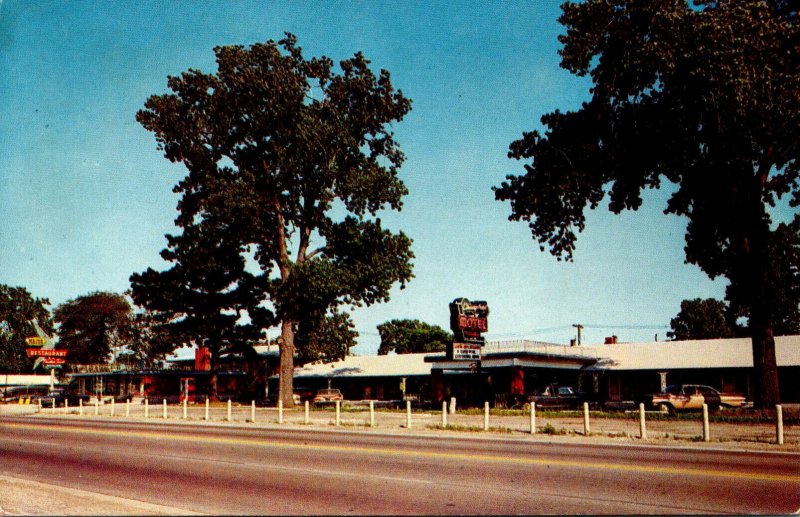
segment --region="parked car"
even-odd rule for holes
[[[657,408],[672,413],[676,411],[702,409],[703,404],[707,404],[710,410],[717,410],[721,408],[730,408],[741,407],[746,402],[746,397],[738,393],[722,393],[710,386],[691,384],[670,385],[661,393],[647,396],[646,404],[652,408]]]
[[[314,404],[327,403],[343,400],[343,396],[340,390],[336,389],[320,389],[317,393],[313,400]]]
[[[294,403],[299,405],[306,401],[310,401],[314,399],[314,393],[312,389],[304,387],[296,387],[293,393],[293,397]]]
[[[586,394],[578,391],[574,388],[570,386],[565,386],[549,385],[527,398],[529,402],[535,402],[537,406],[541,407],[556,408],[577,408],[582,406],[584,402],[588,402],[590,397]]]
[[[65,390],[53,390],[42,396],[36,398],[34,401],[39,400],[44,408],[52,406],[54,401],[56,406],[65,406],[65,401],[71,406],[77,406],[82,400],[85,404],[91,399],[88,395],[72,393]]]

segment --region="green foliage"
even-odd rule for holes
[[[527,221],[534,238],[558,258],[572,259],[577,232],[584,230],[586,206],[594,210],[608,193],[611,212],[639,208],[643,188],[658,188],[664,180],[678,186],[664,212],[687,217],[686,259],[713,278],[724,274],[733,286],[728,299],[747,309],[757,367],[758,405],[774,405],[779,394],[771,324],[775,309],[769,300],[776,283],[771,255],[777,238],[767,208],[786,195],[794,206],[800,205],[800,145],[795,135],[800,134],[800,29],[796,12],[781,2],[750,0],[688,3],[668,1],[592,0],[578,4],[565,2],[560,22],[566,27],[561,53],[562,67],[579,76],[592,77],[591,99],[574,112],[555,111],[541,117],[546,132],[532,131],[510,145],[509,157],[529,161],[524,176],[510,176],[495,191],[497,199],[511,202],[511,220]]]
[[[697,299],[681,301],[681,309],[677,316],[671,320],[672,331],[667,333],[668,337],[675,340],[727,338],[733,337],[735,328],[728,315],[728,308],[725,303],[715,299]]]
[[[385,355],[392,351],[398,354],[444,351],[449,343],[453,342],[453,334],[435,325],[431,325],[418,320],[402,319],[397,319],[381,324],[377,327],[381,340],[377,355]]]
[[[124,296],[109,292],[95,292],[69,300],[55,308],[54,319],[58,326],[59,346],[68,350],[68,359],[69,363],[87,364],[108,362],[113,351],[117,351],[131,342],[131,306]]]
[[[50,314],[46,307],[50,302],[46,299],[34,298],[24,287],[12,287],[0,284],[0,372],[9,373],[29,373],[33,366],[33,361],[27,357],[25,337],[37,335],[31,321],[36,319],[41,327],[49,334],[53,329]]]
[[[136,119],[148,130],[153,132],[167,160],[183,163],[189,173],[174,187],[180,195],[178,225],[184,228],[200,221],[212,221],[214,226],[226,225],[240,247],[238,252],[252,251],[261,271],[257,301],[270,304],[274,310],[274,322],[281,323],[281,372],[280,397],[288,407],[291,403],[295,332],[317,326],[341,304],[365,305],[388,300],[390,287],[399,281],[401,289],[412,278],[410,238],[383,229],[376,213],[385,208],[399,210],[406,188],[396,175],[404,159],[391,130],[391,124],[403,119],[412,103],[393,87],[389,72],[382,70],[376,77],[362,53],[340,62],[338,72],[328,57],[306,59],[293,34],[281,40],[252,45],[216,47],[217,72],[211,75],[193,69],[167,80],[172,93],[150,97]]]
[[[333,313],[320,319],[305,319],[299,323],[299,328],[295,337],[299,361],[303,363],[315,361],[331,362],[343,359],[347,355],[350,348],[356,344],[357,332],[353,330],[354,326],[348,314],[338,313]]]

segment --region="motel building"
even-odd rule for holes
[[[612,337],[602,344],[573,346],[527,340],[487,342],[482,348],[479,360],[451,360],[443,353],[372,356],[349,356],[337,362],[297,365],[294,377],[295,390],[314,393],[323,388],[339,389],[347,401],[371,400],[395,403],[408,400],[418,404],[437,404],[454,396],[462,406],[482,406],[485,400],[499,407],[518,407],[530,395],[551,384],[572,387],[591,394],[596,401],[610,408],[628,406],[647,394],[662,391],[667,385],[685,383],[709,385],[721,391],[741,392],[752,401],[754,390],[751,342],[749,338],[621,343]],[[103,365],[94,365],[70,374],[66,380],[79,392],[102,398],[123,398],[199,402],[208,394],[209,366],[207,354],[202,350],[181,349],[159,369],[144,370]],[[222,357],[218,383],[220,397],[246,402],[275,400],[278,386],[278,348],[273,345],[259,345],[249,357],[229,355]],[[776,336],[776,352],[782,403],[800,403],[800,336]]]

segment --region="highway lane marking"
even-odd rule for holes
[[[667,467],[647,465],[629,465],[613,463],[602,463],[571,460],[528,458],[520,458],[483,454],[474,454],[367,447],[278,442],[255,439],[184,435],[168,432],[131,431],[125,430],[124,435],[131,437],[201,443],[247,446],[257,446],[265,448],[367,454],[379,454],[391,456],[494,462],[538,466],[556,466],[568,468],[575,468],[671,475],[684,475],[729,478],[735,479],[800,483],[800,475],[791,475],[729,471],[722,470]],[[19,429],[45,430],[58,432],[117,437],[121,434],[120,430],[109,430],[54,426],[39,424],[3,423],[0,427],[9,427]]]

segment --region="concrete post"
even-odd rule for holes
[[[230,398],[228,398],[227,403],[227,420],[228,422],[232,421],[232,403]]]
[[[708,413],[708,405],[704,403],[702,408],[703,414],[703,442],[709,442],[710,440],[709,418]]]
[[[488,431],[489,429],[489,402],[485,400],[484,409],[484,431]]]
[[[406,401],[406,428],[409,429],[411,428],[411,403],[410,401]]]
[[[144,399],[145,405],[145,411],[144,415],[145,419],[149,418],[149,399],[147,398]]]
[[[370,427],[375,427],[375,420],[374,405],[374,401],[370,400],[369,404],[370,418]]]
[[[304,403],[304,423],[308,425],[310,420],[309,415],[309,402],[307,399]]]
[[[784,431],[783,427],[782,406],[780,405],[776,405],[776,439],[778,445],[784,445]]]
[[[209,420],[209,399],[207,396],[205,402],[205,407],[204,420],[207,421]]]
[[[55,398],[53,398],[51,402],[52,402],[52,413],[55,414],[55,410],[56,406],[55,402]]]
[[[64,405],[64,413],[67,414],[69,413],[69,406],[68,399],[65,398]]]
[[[341,422],[341,416],[340,412],[341,408],[341,401],[337,400],[336,402],[335,400],[335,426],[340,426]]]
[[[94,410],[94,414],[95,416],[99,415],[99,398],[96,398],[95,401]]]
[[[456,412],[456,399],[455,397],[451,397],[450,400],[450,411],[449,409],[450,414],[455,414]]]
[[[641,439],[646,440],[647,438],[646,424],[645,415],[645,408],[644,403],[639,403],[639,415],[640,437]]]
[[[82,416],[83,416],[83,403],[81,398],[79,401],[79,415]]]
[[[112,397],[111,401],[110,416],[115,416],[115,401]]]
[[[443,428],[447,428],[448,424],[447,416],[448,410],[446,401],[443,401],[442,406],[442,424],[441,424]]]
[[[38,409],[38,413],[41,413],[43,408],[42,405],[41,399],[38,399],[37,401]],[[26,399],[26,401],[28,400],[30,399]]]
[[[255,402],[253,399],[251,402],[251,422],[255,423],[256,419],[256,409]]]
[[[531,402],[530,405],[530,434],[535,434],[536,432],[536,406],[535,402]]]
[[[583,406],[584,428],[584,435],[589,435],[591,431],[590,429],[589,414],[589,406],[587,402],[584,402]]]
[[[278,423],[281,424],[283,423],[283,402],[282,400],[278,400]]]
[[[166,399],[163,399],[163,418],[166,419],[167,419],[167,403]]]
[[[130,417],[130,399],[126,399],[126,408],[125,415],[126,417]]]

